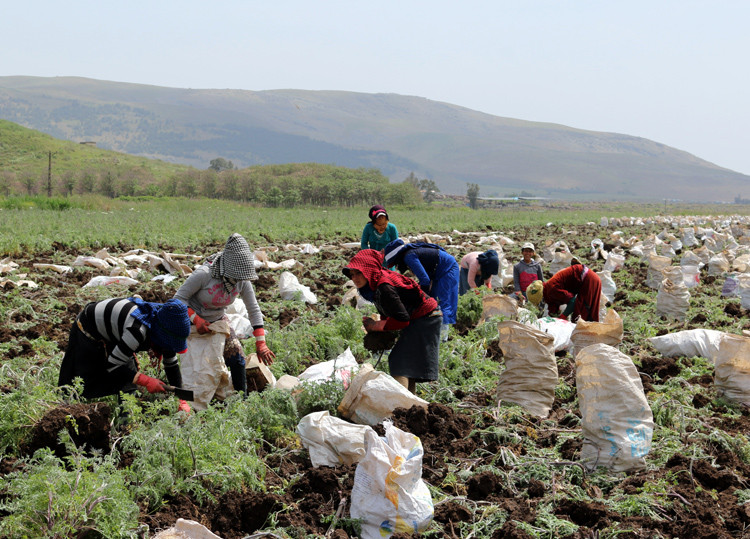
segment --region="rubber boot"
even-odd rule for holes
[[[246,373],[244,365],[236,364],[230,367],[230,371],[233,385],[234,389],[239,392],[246,396],[248,395]]]

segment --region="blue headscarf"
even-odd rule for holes
[[[137,308],[130,314],[149,329],[151,338],[155,345],[164,351],[169,351],[182,354],[187,348],[187,338],[190,332],[190,322],[186,306],[178,300],[173,298],[163,303],[148,302],[136,297],[131,297],[127,299],[136,304]]]

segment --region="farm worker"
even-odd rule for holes
[[[58,382],[59,386],[70,385],[75,377],[82,377],[84,384],[83,397],[96,398],[117,393],[133,383],[146,388],[151,393],[165,392],[164,382],[139,372],[134,352],[148,351],[161,358],[169,384],[176,387],[182,387],[182,379],[177,354],[186,352],[190,324],[187,309],[181,302],[172,299],[162,304],[146,302],[136,296],[125,299],[110,299],[87,304],[78,316],[70,331],[69,341],[62,363]],[[186,401],[180,400],[180,409],[189,413],[190,409]]]
[[[495,250],[491,249],[484,252],[470,252],[461,258],[460,265],[459,295],[463,295],[471,289],[475,289],[483,284],[491,289],[491,279],[493,275],[497,275],[499,270],[499,256]]]
[[[208,257],[205,264],[198,266],[173,296],[188,307],[190,322],[194,324],[198,333],[203,334],[211,332],[210,324],[226,317],[226,308],[233,303],[238,296],[242,298],[252,325],[256,351],[259,360],[269,366],[276,356],[268,347],[265,341],[264,320],[251,281],[258,278],[254,266],[254,255],[244,237],[234,232],[228,239],[223,250]],[[223,354],[225,363],[230,370],[234,389],[246,393],[245,357],[242,345],[232,329],[226,341]]]
[[[436,300],[426,295],[415,281],[396,272],[383,268],[384,256],[377,250],[365,249],[356,254],[343,270],[344,274],[353,281],[359,292],[366,299],[373,302],[381,316],[381,320],[377,321],[369,317],[363,317],[363,323],[367,332],[400,330],[401,332],[389,355],[390,374],[400,383],[414,394],[418,382],[438,380],[438,356],[442,316]]]
[[[547,304],[551,316],[560,313],[562,319],[570,316],[571,321],[580,320],[598,322],[602,284],[600,278],[594,271],[582,264],[577,263],[555,273],[549,280],[542,284],[541,281],[535,281],[527,288],[527,297],[533,303],[538,305],[542,299]]]
[[[395,265],[401,273],[405,273],[407,269],[411,270],[423,291],[437,300],[443,316],[443,332],[444,336],[448,324],[455,324],[458,299],[459,266],[455,258],[438,245],[430,243],[420,242],[405,243],[401,238],[389,243],[385,248],[385,265],[390,267]]]
[[[389,222],[389,217],[384,207],[380,205],[375,205],[370,208],[368,215],[371,220],[365,226],[362,233],[361,242],[361,249],[374,249],[382,252],[387,244],[398,238],[398,232],[396,226]]]
[[[526,297],[526,291],[529,285],[536,280],[543,281],[543,273],[541,263],[534,258],[535,250],[533,243],[529,242],[523,244],[522,249],[522,260],[515,265],[513,270],[514,288],[513,296],[522,302]]]

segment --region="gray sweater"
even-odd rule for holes
[[[225,313],[226,308],[236,300],[238,296],[242,298],[248,312],[248,317],[254,329],[264,325],[263,316],[257,301],[252,283],[248,281],[239,281],[230,294],[226,294],[223,288],[222,281],[211,276],[209,266],[203,265],[197,267],[178,290],[174,297],[195,311],[197,315],[209,322],[218,321]]]

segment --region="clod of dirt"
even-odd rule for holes
[[[504,523],[502,527],[493,532],[491,539],[532,539],[532,536],[517,526],[515,522],[509,520]]]
[[[641,367],[639,370],[648,374],[653,377],[658,376],[662,382],[680,373],[680,368],[677,364],[675,359],[670,357],[643,357],[641,360]]]
[[[285,309],[279,312],[278,320],[280,328],[284,328],[288,325],[299,316],[299,312],[293,308]]]
[[[543,497],[546,491],[545,485],[540,481],[535,479],[531,479],[527,491],[528,495],[532,498],[536,498]]]
[[[692,405],[696,408],[702,408],[709,404],[711,400],[710,398],[700,393],[696,393],[692,400]]]
[[[366,350],[377,352],[392,349],[398,336],[398,332],[389,331],[370,332],[366,334],[363,340],[363,343]]]
[[[594,529],[601,529],[610,525],[610,511],[602,504],[598,502],[586,502],[578,500],[569,499],[565,500],[561,500],[555,510],[555,514],[568,518],[575,524],[579,526],[585,526]]]
[[[730,316],[739,317],[743,316],[745,310],[741,306],[741,304],[736,302],[728,302],[724,307],[724,312]]]
[[[560,453],[563,458],[567,460],[575,460],[580,453],[582,446],[582,440],[578,438],[571,438],[564,441],[560,448]]]
[[[265,290],[274,288],[276,286],[276,282],[274,278],[271,274],[267,273],[259,273],[257,280],[253,281],[253,285],[255,289]]]
[[[472,476],[469,480],[467,486],[467,497],[472,500],[486,500],[489,496],[497,491],[501,484],[501,478],[489,470]]]
[[[90,449],[97,449],[107,453],[110,449],[109,438],[111,410],[108,404],[100,402],[88,404],[81,403],[61,406],[50,410],[37,422],[33,429],[30,441],[23,445],[21,449],[24,454],[31,455],[39,448],[46,447],[51,448],[60,459],[66,456],[67,452],[63,444],[58,442],[58,433],[65,428],[76,445]]]
[[[394,425],[403,430],[419,436],[426,454],[446,454],[458,457],[469,457],[476,447],[476,443],[473,439],[467,438],[473,427],[472,419],[467,415],[455,412],[448,406],[438,403],[430,403],[427,409],[419,406],[413,406],[409,409],[399,408],[395,409],[393,413]]]
[[[436,506],[434,513],[434,520],[446,524],[450,522],[454,523],[471,521],[472,517],[472,512],[467,508],[453,501],[447,501]]]

